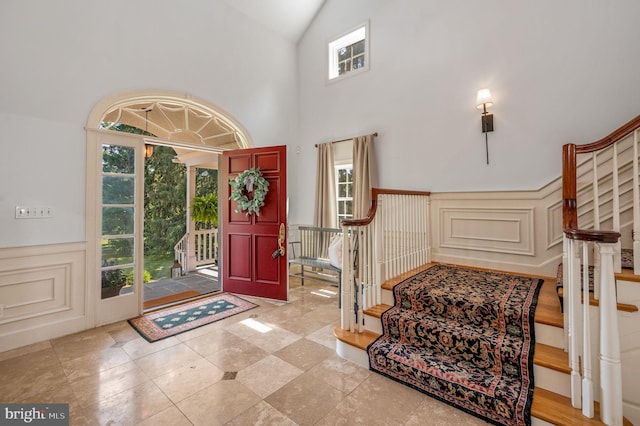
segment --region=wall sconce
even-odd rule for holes
[[[144,147],[144,158],[146,159],[150,158],[153,154],[154,147],[150,144],[145,144]]]
[[[482,89],[477,92],[477,97],[476,101],[477,109],[482,109],[483,111],[481,119],[482,127],[482,131],[485,135],[485,141],[487,156],[487,164],[489,164],[488,143],[488,137],[487,133],[494,131],[493,118],[493,114],[487,113],[487,108],[493,106],[493,100],[489,89]]]

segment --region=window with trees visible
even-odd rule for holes
[[[361,25],[357,28],[335,39],[328,44],[329,76],[329,80],[334,80],[344,76],[350,75],[369,69],[368,26],[368,22]]]
[[[153,154],[144,160],[144,248],[145,276],[149,268],[150,278],[144,282],[170,277],[170,268],[174,259],[174,245],[186,234],[186,222],[187,208],[186,201],[187,169],[184,163],[175,162],[176,152],[172,147],[156,145],[153,150]],[[208,229],[217,226],[217,171],[205,168],[197,168],[195,178],[196,191],[191,213],[195,213],[196,229]],[[101,128],[122,132],[154,136],[146,131],[126,124],[103,122]],[[116,146],[109,149],[109,155],[103,155],[103,162],[112,168],[124,161],[121,157],[128,152]],[[107,249],[114,251],[113,247],[112,243]],[[107,221],[111,216],[105,216]],[[122,241],[119,247],[125,245]],[[109,275],[115,276],[116,272]],[[106,214],[112,214],[110,210]],[[110,263],[113,259],[107,259]]]
[[[352,164],[346,165],[336,166],[337,196],[337,207],[338,223],[345,219],[349,219],[353,218],[353,173]]]

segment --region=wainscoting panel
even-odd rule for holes
[[[44,246],[36,246],[0,249],[0,352],[6,350],[80,331],[87,327],[85,291],[85,243],[70,243]]]
[[[527,255],[531,256],[535,255],[533,240],[533,208],[513,209],[509,208],[501,209],[457,208],[442,208],[439,212],[443,229],[441,236],[440,246],[448,248],[460,248],[470,250]]]
[[[70,288],[69,274],[71,265],[67,263],[36,269],[19,269],[14,271],[0,272],[0,304],[3,308],[0,318],[0,324],[27,318],[70,309],[69,300]]]
[[[547,237],[546,242],[546,248],[549,249],[554,246],[562,243],[563,236],[562,217],[562,200],[558,200],[546,208],[548,226],[546,230]]]
[[[432,261],[494,269],[498,270],[547,276],[554,276],[561,258],[562,249],[561,181],[558,179],[537,191],[507,191],[451,193],[431,193],[431,231]]]

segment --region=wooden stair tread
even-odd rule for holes
[[[544,281],[539,294],[535,315],[536,322],[560,328],[564,328],[564,321],[559,302],[555,289],[555,278],[543,277]],[[365,310],[364,313],[375,317],[380,317],[381,313],[390,308],[390,305],[380,304]]]
[[[560,328],[564,328],[564,319],[561,310],[560,302],[556,293],[555,278],[547,277],[542,277],[544,280],[538,296],[538,303],[536,307],[535,320],[538,323],[544,324]]]
[[[569,362],[568,353],[562,349],[536,342],[534,356],[534,364],[554,370],[569,374],[571,373]]]
[[[593,420],[583,416],[581,410],[572,407],[570,398],[536,387],[534,391],[532,406],[532,416],[553,424],[564,425],[603,425],[599,418],[599,404],[595,402],[595,415]],[[564,320],[556,287],[556,277],[539,277],[544,279],[539,295],[535,315],[535,322],[560,328],[564,328]],[[534,364],[566,374],[570,374],[568,354],[562,349],[540,343],[536,343],[534,355]],[[366,330],[362,333],[353,333],[342,330],[338,325],[334,330],[335,337],[341,341],[364,351],[379,336],[377,333]],[[430,263],[406,273],[384,283],[381,288],[392,291],[394,286],[415,274],[436,264]],[[380,318],[383,312],[389,309],[390,305],[380,304],[363,311],[367,315]],[[637,306],[618,303],[618,309],[629,312],[639,311]],[[631,270],[631,274],[624,274],[624,280],[640,282],[640,276],[633,275]],[[624,418],[623,424],[632,426],[632,423]],[[598,301],[592,299],[590,304],[598,306]]]
[[[602,425],[603,423],[596,418],[599,416],[599,406],[596,402],[595,409],[596,416],[592,419],[584,417],[581,411],[572,407],[569,398],[560,395],[544,389],[535,387],[532,404],[532,416],[554,424],[565,425]],[[341,341],[363,350],[376,339],[379,335],[375,333],[368,331],[361,333],[353,333],[343,330],[338,325],[334,330],[335,337]],[[564,357],[555,351],[564,352],[560,349],[554,348],[546,345],[536,344],[536,356],[534,356],[534,362],[542,360],[550,359],[552,364],[556,364]],[[623,424],[633,426],[626,418]]]
[[[599,405],[596,401],[594,410],[595,414],[592,419],[583,416],[581,410],[572,407],[570,398],[563,396],[541,388],[536,387],[534,390],[531,412],[531,416],[551,423],[561,425],[604,425],[599,419]],[[632,426],[632,423],[623,417],[623,425]]]
[[[375,317],[380,318],[382,314],[393,306],[385,304],[380,304],[369,308],[363,311],[365,313],[364,314]]]
[[[623,268],[620,273],[615,273],[615,275],[616,279],[624,281],[635,282],[637,283],[640,282],[640,275],[635,275],[633,270],[631,269],[627,269]]]
[[[373,342],[376,338],[380,336],[379,334],[366,330],[361,333],[353,333],[347,330],[342,330],[340,326],[336,326],[334,329],[334,335],[338,340],[362,350],[366,350],[367,346]]]
[[[412,277],[412,276],[437,264],[438,263],[429,263],[413,269],[405,273],[401,274],[386,281],[381,285],[381,289],[392,290],[393,287],[406,279]]]
[[[535,348],[534,357],[534,364],[549,368],[558,371],[565,373],[570,373],[570,369],[568,366],[568,355],[561,349],[538,343]],[[367,346],[380,336],[380,334],[367,330],[362,333],[357,333],[346,330],[342,330],[340,326],[334,327],[334,335],[338,340],[362,350],[366,350]]]
[[[556,291],[556,279],[553,277],[542,277],[544,281],[538,297],[538,303],[535,314],[535,321],[539,323],[548,325],[560,328],[564,328],[564,321],[559,300]],[[382,285],[382,289],[392,291],[394,286],[419,272],[429,268],[438,263],[429,263],[387,281]]]
[[[625,312],[636,312],[640,309],[636,305],[621,303],[617,303],[617,310]],[[599,306],[599,300],[595,300],[593,293],[589,293],[589,304],[592,306]],[[564,297],[563,288],[559,288],[557,293],[559,297]]]

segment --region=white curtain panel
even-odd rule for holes
[[[318,144],[317,174],[316,183],[316,197],[314,215],[314,226],[329,228],[337,228],[337,211],[335,169],[333,147],[331,143]]]

